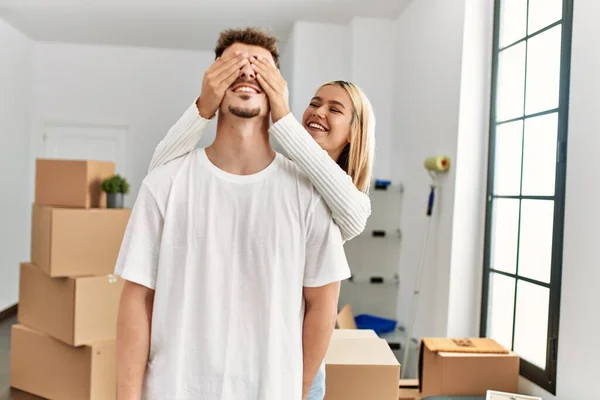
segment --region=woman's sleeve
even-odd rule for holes
[[[331,211],[333,219],[340,229],[344,240],[349,240],[360,234],[365,228],[368,218],[371,213],[371,204],[369,196],[356,188],[350,176],[344,171],[339,166],[329,155],[326,151],[321,148],[294,116],[290,113],[271,126],[270,131],[291,159],[308,177],[313,185],[323,198]]]
[[[211,120],[200,117],[195,101],[170,129],[164,138],[157,146],[155,150],[149,166],[148,173],[158,166],[165,164],[190,152],[195,149],[206,128]]]

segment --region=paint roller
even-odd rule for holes
[[[445,156],[433,156],[425,159],[424,164],[425,168],[430,171],[435,172],[446,172],[450,167],[450,159]]]
[[[403,360],[401,365],[408,366],[408,354],[409,356],[408,342],[412,340],[413,333],[417,315],[419,297],[421,286],[422,277],[425,266],[426,255],[428,247],[434,203],[437,186],[436,178],[438,173],[444,173],[448,171],[450,167],[450,159],[445,156],[432,156],[425,159],[424,166],[431,178],[430,190],[426,214],[427,216],[427,226],[424,241],[422,248],[420,261],[411,304],[411,311],[408,330],[406,350],[405,349]],[[406,367],[402,369],[402,377],[407,378],[406,373],[410,369]]]

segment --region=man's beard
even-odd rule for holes
[[[248,119],[256,117],[260,115],[260,113],[261,109],[259,107],[255,108],[247,108],[235,107],[231,105],[229,105],[228,110],[234,115],[241,118],[245,118]]]

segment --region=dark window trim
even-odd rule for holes
[[[494,0],[494,30],[492,64],[492,80],[488,160],[484,253],[484,266],[480,331],[482,337],[486,336],[488,316],[490,274],[493,272],[512,277],[542,286],[550,288],[548,330],[547,340],[548,344],[546,370],[542,369],[521,358],[520,374],[524,377],[551,393],[556,395],[557,363],[559,328],[563,248],[567,150],[570,73],[572,26],[573,0],[563,0],[563,8],[561,36],[561,59],[559,105],[557,109],[513,119],[521,120],[558,111],[557,158],[555,196],[493,196],[495,142],[496,126],[510,121],[496,121],[496,96],[498,80],[498,69],[500,18],[500,0]],[[550,285],[518,276],[518,269],[514,275],[499,271],[495,271],[490,268],[491,252],[491,233],[493,212],[492,203],[495,198],[534,198],[555,200],[551,274]],[[554,23],[526,37],[529,38],[558,25]],[[507,48],[525,40],[525,38],[502,48]],[[513,340],[514,338],[514,320],[513,322]],[[519,220],[521,212],[519,208]]]

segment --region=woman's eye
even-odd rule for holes
[[[310,107],[317,108],[318,106],[318,105],[314,103],[310,103]]]
[[[339,110],[335,108],[331,108],[331,111],[336,113],[340,113],[340,111]]]

